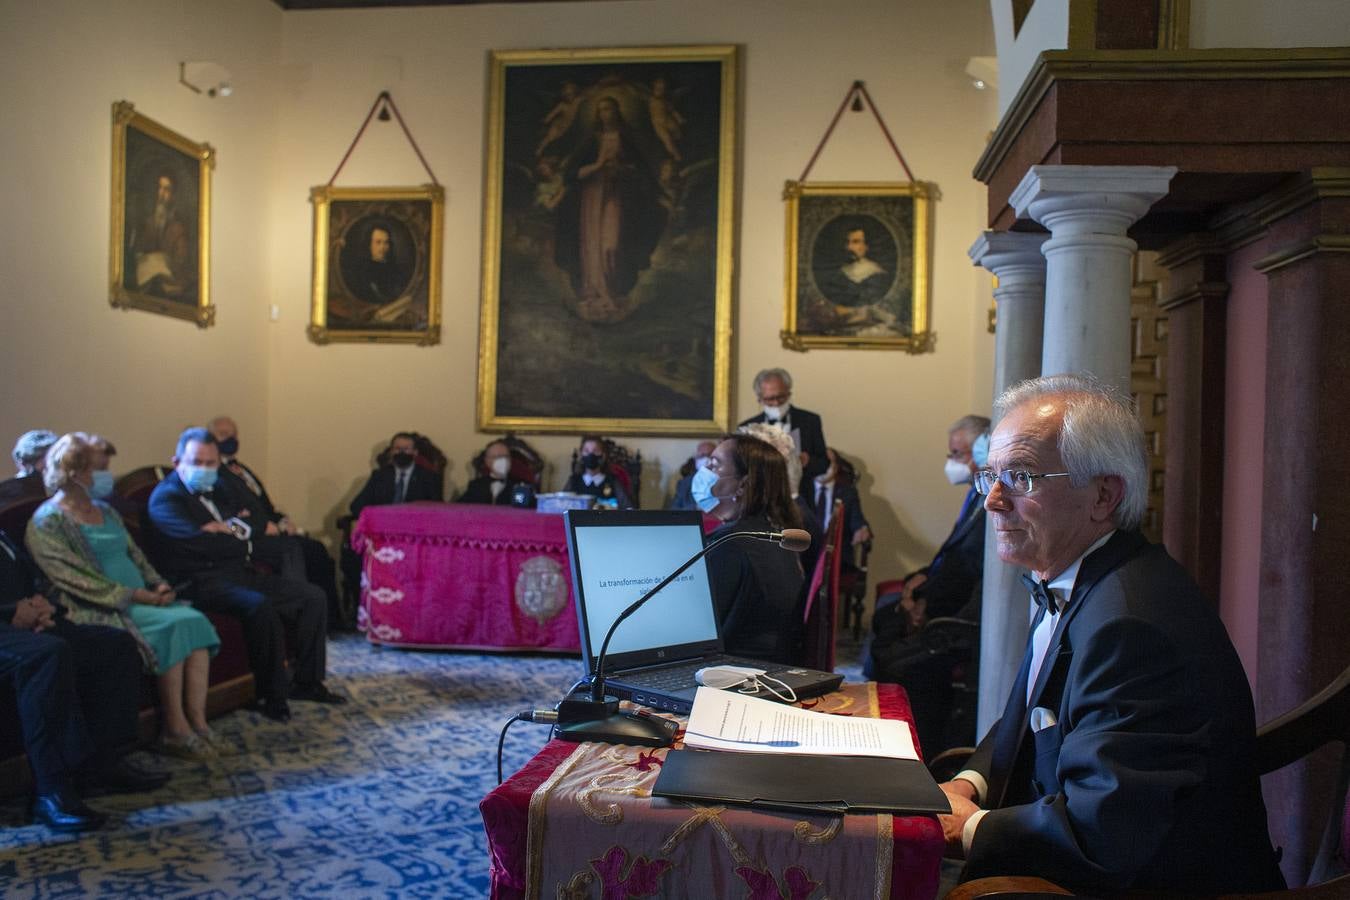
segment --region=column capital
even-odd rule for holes
[[[1046,265],[1041,246],[1049,239],[1050,234],[1035,232],[1014,232],[984,231],[968,250],[968,255],[974,264],[981,266],[1001,278],[1001,271],[1010,266],[1038,268],[1043,271]]]
[[[1129,166],[1085,166],[1033,165],[1008,200],[1019,218],[1030,218],[1050,228],[1057,238],[1080,234],[1115,235],[1124,236],[1127,229],[1147,212],[1152,204],[1167,194],[1170,181],[1177,171],[1177,167]]]

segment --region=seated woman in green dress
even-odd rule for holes
[[[162,730],[157,749],[171,755],[206,761],[218,756],[220,740],[206,722],[206,702],[210,656],[217,652],[221,641],[203,613],[176,601],[175,593],[146,560],[111,506],[90,496],[97,450],[87,435],[77,432],[62,436],[47,454],[44,479],[50,497],[34,514],[25,534],[28,549],[54,586],[52,599],[65,603],[71,621],[124,628],[136,638],[147,670],[157,675]]]

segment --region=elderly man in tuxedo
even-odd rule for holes
[[[1061,374],[1016,385],[997,401],[1001,420],[991,436],[987,464],[975,476],[1002,561],[1031,570],[1028,582],[1038,605],[1027,650],[1002,716],[982,742],[966,770],[944,785],[954,812],[941,817],[951,852],[965,854],[964,879],[1000,874],[1033,874],[1085,892],[1125,889],[1194,893],[1257,892],[1283,886],[1270,841],[1255,759],[1254,709],[1247,678],[1221,621],[1189,575],[1159,546],[1148,543],[1138,530],[1147,504],[1147,463],[1142,432],[1128,403],[1090,378]]]
[[[219,479],[220,455],[216,440],[206,428],[187,428],[179,438],[174,457],[175,470],[155,487],[148,506],[149,534],[157,564],[169,579],[191,583],[184,592],[202,611],[228,613],[241,621],[263,714],[279,722],[291,719],[288,699],[338,704],[346,701],[323,685],[326,668],[326,599],[322,590],[305,581],[262,570],[253,559],[253,536],[275,536],[276,525],[252,514],[253,506]],[[286,667],[286,630],[292,631],[297,655],[289,674]]]
[[[826,444],[821,417],[816,413],[794,406],[791,402],[793,383],[791,375],[782,368],[763,369],[755,376],[753,387],[761,408],[761,413],[740,423],[740,427],[758,423],[767,423],[781,429],[792,437],[799,451],[802,467],[799,491],[804,496],[813,494],[812,483],[816,476],[824,474],[829,467]]]

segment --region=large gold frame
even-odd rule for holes
[[[647,434],[656,435],[704,435],[727,431],[729,423],[736,182],[739,64],[737,45],[710,45],[552,50],[494,51],[490,53],[483,228],[482,280],[478,380],[477,429],[494,432]],[[505,75],[508,67],[553,65],[668,62],[721,62],[717,231],[713,356],[713,416],[709,419],[655,419],[584,417],[544,417],[499,415],[496,410],[500,300],[502,196],[504,180],[504,131]]]
[[[899,183],[807,183],[787,181],[784,188],[783,198],[786,204],[786,292],[784,324],[780,337],[785,348],[800,351],[816,348],[896,349],[915,354],[933,351],[937,335],[929,330],[931,236],[933,221],[931,205],[935,187],[923,182]],[[799,245],[801,236],[800,199],[804,197],[912,197],[914,205],[912,231],[911,328],[909,335],[890,337],[811,334],[799,332]]]
[[[216,161],[215,150],[208,144],[195,142],[136,112],[131,101],[117,101],[112,106],[112,145],[109,301],[114,308],[140,309],[194,322],[203,329],[215,323],[215,307],[210,301],[210,241],[211,173]],[[198,296],[195,304],[182,303],[126,288],[123,284],[126,268],[125,227],[126,205],[126,131],[132,128],[198,162]]]
[[[440,339],[444,203],[444,191],[441,185],[428,184],[417,187],[377,187],[343,188],[320,186],[312,188],[310,198],[314,208],[311,320],[307,330],[311,340],[320,345],[334,342],[438,344]],[[427,326],[423,329],[391,329],[334,327],[330,324],[328,291],[330,256],[330,205],[336,201],[356,201],[372,203],[407,201],[430,201],[431,213],[426,235],[410,228],[420,254],[419,263],[425,260],[427,285]],[[409,301],[410,294],[388,305],[391,309]],[[419,281],[418,273],[414,270],[412,286]]]

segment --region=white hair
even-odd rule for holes
[[[790,490],[796,492],[802,477],[802,466],[799,453],[791,436],[782,429],[766,423],[751,423],[738,428],[737,433],[757,438],[769,444],[779,451],[786,463]]]
[[[772,377],[779,378],[783,383],[786,389],[791,393],[793,386],[793,381],[791,376],[785,369],[776,367],[761,370],[756,375],[753,382],[753,388],[756,395],[759,395],[761,386],[764,381]]]
[[[1005,391],[995,403],[995,414],[1000,419],[1013,410],[1037,401],[1054,399],[1063,407],[1062,423],[1057,439],[1057,448],[1075,486],[1081,487],[1094,477],[1108,475],[1121,477],[1124,487],[1123,497],[1113,514],[1113,521],[1120,529],[1136,529],[1142,523],[1148,500],[1148,460],[1143,433],[1132,402],[1115,389],[1107,386],[1090,374],[1062,374],[1036,378],[1019,383]]]
[[[965,434],[972,441],[990,429],[990,420],[983,416],[971,414],[961,417],[948,428],[948,437],[959,432]]]

